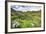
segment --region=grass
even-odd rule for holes
[[[37,27],[41,27],[41,11],[30,11],[24,12],[20,11],[16,11],[12,9],[11,10],[11,21],[15,21],[13,20],[17,21],[14,23],[18,22],[20,25],[17,27],[15,28],[30,28]]]

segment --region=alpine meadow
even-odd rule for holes
[[[11,8],[11,28],[32,28],[41,27],[41,10],[35,11],[18,11]]]

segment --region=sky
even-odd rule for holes
[[[14,5],[10,7],[13,9],[19,11],[37,11],[41,9],[41,6],[28,6],[18,5]]]

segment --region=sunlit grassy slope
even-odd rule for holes
[[[21,24],[16,28],[30,28],[37,27],[41,27],[41,11],[30,11],[24,12],[20,11],[16,11],[12,9],[11,12],[11,21],[15,21],[13,20],[17,21],[15,23],[17,22]]]

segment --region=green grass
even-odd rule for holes
[[[41,27],[41,11],[29,11],[25,12],[19,11],[14,11],[12,8],[11,13],[11,21],[17,20],[16,21],[15,23],[18,22],[21,24],[17,27],[15,28],[30,28],[37,27]]]

